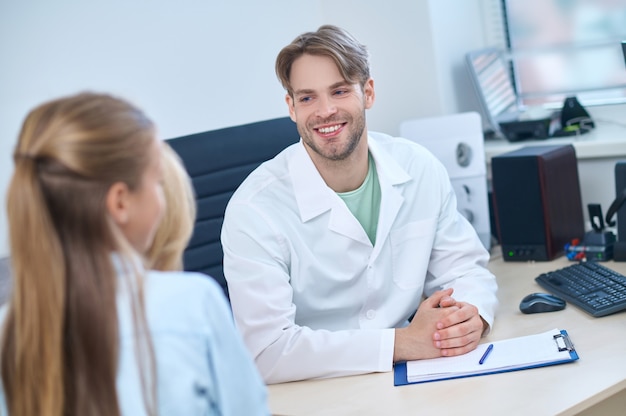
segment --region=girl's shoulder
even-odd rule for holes
[[[146,309],[149,319],[154,323],[168,324],[182,329],[182,327],[202,331],[225,325],[232,325],[232,316],[227,298],[218,283],[211,277],[202,273],[188,272],[168,272],[148,271],[144,283],[144,292]]]

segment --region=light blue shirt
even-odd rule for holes
[[[220,288],[210,277],[197,273],[149,271],[145,280],[145,295],[147,318],[155,350],[158,380],[158,407],[160,416],[175,415],[269,415],[266,388],[234,325],[231,312]],[[120,289],[117,301],[120,333],[120,359],[117,380],[117,390],[122,414],[136,416],[145,414],[134,343],[136,339],[128,293],[120,279]],[[3,391],[0,395],[0,414],[7,414]],[[4,320],[6,309],[5,305],[0,312],[0,319]]]

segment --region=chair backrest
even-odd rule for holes
[[[166,140],[180,156],[192,180],[196,195],[197,209],[197,216],[192,237],[184,255],[183,262],[185,271],[197,271],[210,275],[220,284],[228,297],[227,287],[223,271],[223,252],[220,239],[221,229],[226,206],[233,193],[246,177],[263,162],[272,158],[285,148],[300,139],[294,122],[289,117],[284,117],[190,135]]]

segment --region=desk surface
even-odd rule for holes
[[[517,309],[521,298],[528,293],[544,291],[534,280],[538,274],[572,264],[562,257],[552,262],[504,262],[497,246],[488,267],[498,278],[500,304],[492,332],[481,342],[487,342],[546,331],[554,328],[567,329],[580,356],[576,363],[485,376],[393,387],[393,372],[279,384],[269,386],[269,404],[274,415],[384,415],[445,414],[472,414],[478,410],[483,414],[520,414],[573,415],[588,408],[616,393],[626,389],[626,312],[596,319],[569,304],[563,311],[525,316]],[[602,263],[626,275],[626,263]]]
[[[578,159],[617,158],[626,157],[626,126],[622,124],[613,123],[606,121],[599,121],[596,128],[586,134],[575,136],[559,138],[552,138],[545,140],[528,140],[516,142],[510,142],[504,139],[495,139],[485,141],[485,149],[486,161],[489,165],[493,156],[519,149],[526,146],[547,145],[560,145],[573,144]]]

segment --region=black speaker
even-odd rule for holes
[[[551,260],[563,253],[565,244],[576,238],[582,238],[584,234],[584,221],[576,155],[573,145],[552,145],[548,146],[531,146],[496,156],[492,158],[492,172],[493,200],[498,237],[505,261],[525,261],[529,260],[546,261]]]
[[[615,178],[616,198],[607,212],[607,222],[610,226],[614,225],[612,218],[613,214],[615,214],[617,223],[617,240],[614,244],[614,261],[626,261],[626,205],[625,201],[626,195],[626,161],[618,161],[615,166]]]

